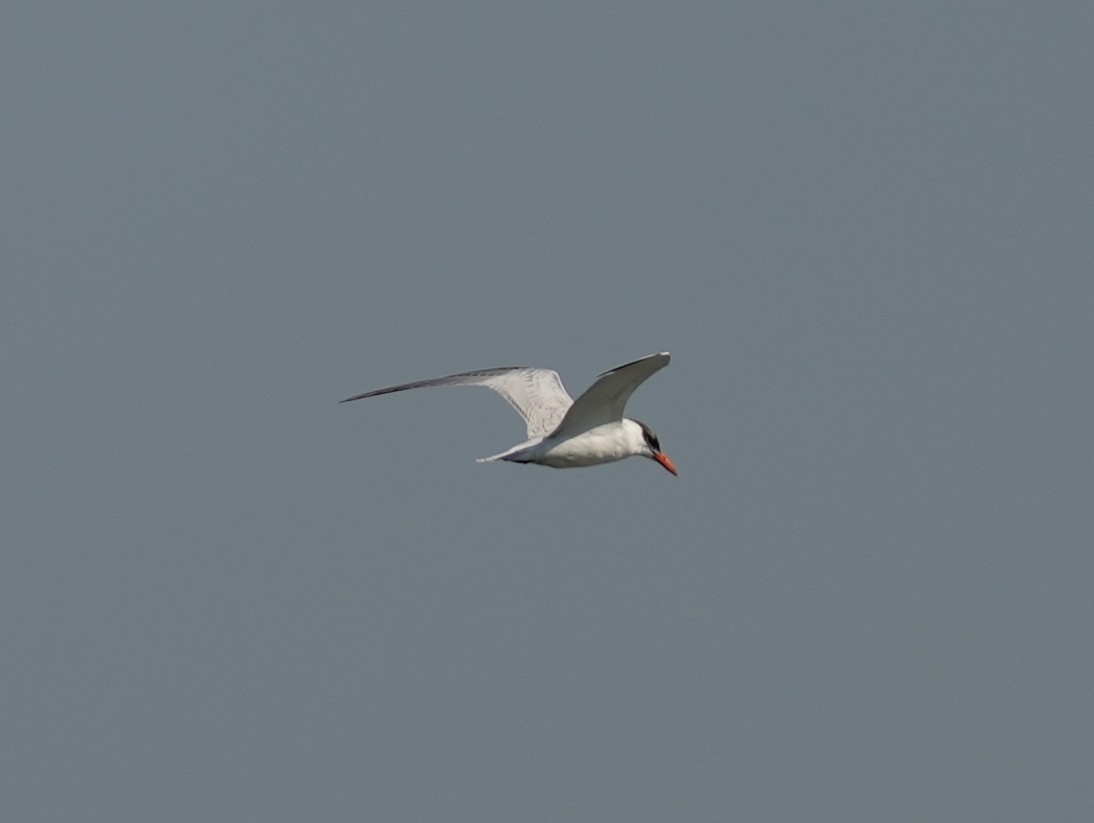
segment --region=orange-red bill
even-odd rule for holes
[[[675,466],[669,457],[663,453],[657,451],[653,456],[655,460],[674,475],[678,475],[678,472]]]

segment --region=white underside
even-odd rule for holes
[[[631,420],[625,419],[595,427],[576,436],[560,440],[550,437],[533,439],[517,445],[499,454],[479,459],[479,462],[505,461],[540,464],[556,468],[587,467],[620,460],[630,456],[643,454],[646,450],[641,428]]]

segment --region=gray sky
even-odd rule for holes
[[[396,3],[9,4],[0,15],[4,299],[0,303],[4,455],[0,592],[0,819],[26,821],[1074,821],[1094,818],[1092,421],[1094,114],[1091,3]],[[634,395],[629,411],[656,428],[681,477],[641,460],[574,472],[472,462],[521,440],[521,422],[485,390],[435,390],[338,405],[350,393],[459,370],[511,364],[554,366],[576,394],[602,370],[661,349],[675,360]]]

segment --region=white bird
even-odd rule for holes
[[[623,416],[625,405],[636,387],[670,362],[670,354],[662,351],[604,372],[575,402],[568,394],[557,372],[551,369],[528,367],[505,367],[472,371],[393,386],[349,397],[345,402],[417,388],[437,386],[483,386],[500,394],[523,418],[527,427],[527,439],[504,452],[480,459],[476,462],[508,461],[519,463],[533,463],[558,468],[593,466],[635,456],[651,458],[676,476],[677,470],[672,461],[663,453],[657,436],[649,426]]]

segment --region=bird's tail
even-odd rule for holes
[[[490,456],[479,458],[475,462],[482,463],[499,461],[522,462],[529,462],[523,459],[533,446],[542,440],[542,438],[535,438],[535,439],[518,444],[500,453]]]

